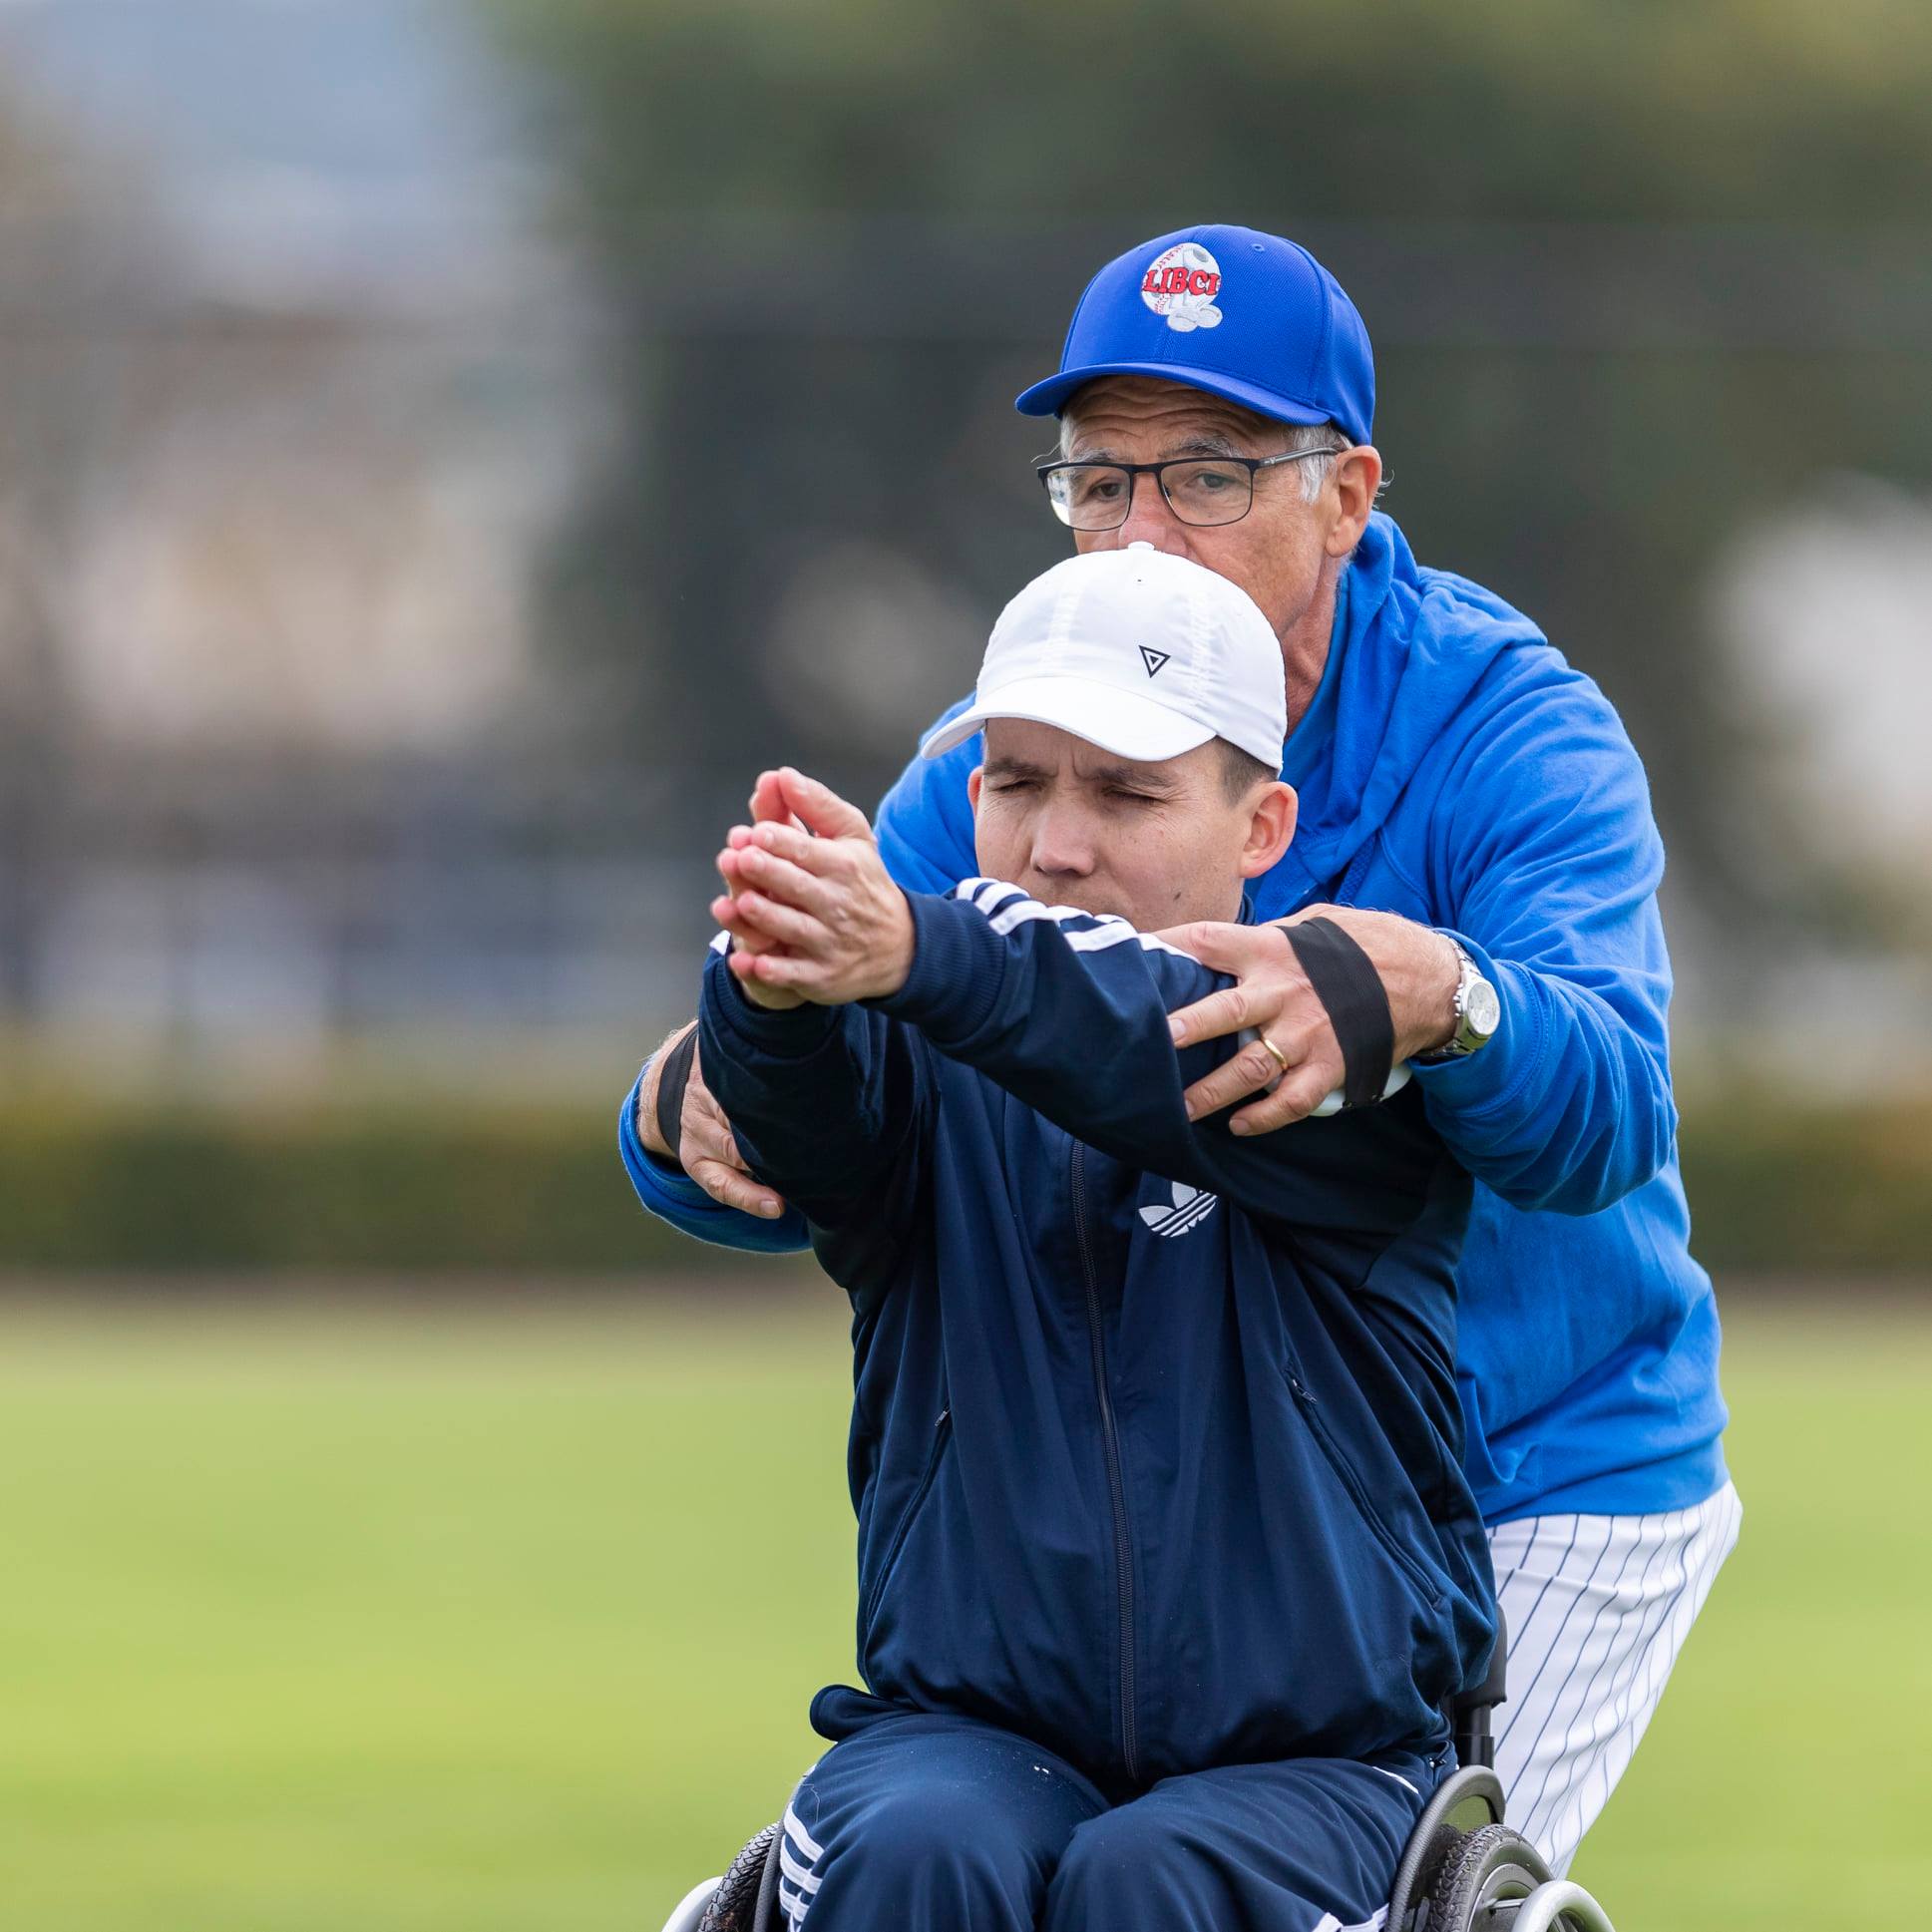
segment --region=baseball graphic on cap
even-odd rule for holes
[[[1165,317],[1169,328],[1182,333],[1218,326],[1224,316],[1213,300],[1220,290],[1221,275],[1217,259],[1200,243],[1187,240],[1160,253],[1145,269],[1140,293],[1148,308]]]

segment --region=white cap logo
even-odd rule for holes
[[[1165,317],[1169,328],[1181,333],[1219,325],[1224,316],[1213,300],[1221,286],[1221,273],[1215,257],[1197,241],[1182,242],[1158,255],[1146,268],[1141,289],[1142,299],[1152,311]]]

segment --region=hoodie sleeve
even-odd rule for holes
[[[1554,690],[1544,683],[1510,700],[1473,741],[1446,790],[1435,824],[1436,902],[1448,909],[1448,927],[1496,987],[1503,1012],[1499,1032],[1473,1056],[1415,1069],[1436,1128],[1464,1166],[1514,1207],[1584,1215],[1602,1211],[1653,1177],[1669,1157],[1677,1126],[1668,1059],[1670,969],[1656,896],[1664,861],[1641,763],[1609,704],[1586,678],[1574,677]]]
[[[814,1229],[841,1236],[839,1278],[853,1287],[853,1275],[890,1275],[892,1258],[906,1238],[919,1181],[919,1158],[932,1098],[923,1044],[884,1014],[858,1005],[806,1005],[777,1012],[747,999],[718,946],[707,961],[699,1011],[699,1053],[711,1091],[725,1110],[750,1170],[784,1196]]]
[[[880,804],[874,828],[882,858],[891,876],[905,891],[942,894],[975,870],[974,828],[966,781],[982,756],[982,739],[976,736],[932,761],[916,755]],[[966,707],[968,697],[952,706],[933,726],[935,731]]]
[[[934,1049],[981,1073],[1077,1138],[1135,1167],[1226,1196],[1247,1211],[1306,1227],[1385,1234],[1409,1225],[1443,1161],[1440,1142],[1412,1108],[1392,1106],[1307,1122],[1253,1140],[1232,1137],[1225,1116],[1192,1123],[1185,1112],[1184,1089],[1239,1046],[1233,1038],[1216,1040],[1176,1053],[1167,1013],[1230,982],[1197,961],[1119,919],[1041,905],[1015,886],[974,878],[944,898],[909,894],[916,927],[914,963],[906,984],[876,1006],[919,1029]]]

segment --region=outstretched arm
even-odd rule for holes
[[[765,989],[739,981],[727,967],[722,937],[707,964],[699,1016],[700,1044],[719,1103],[727,1110],[750,1172],[781,1191],[816,1229],[835,1233],[861,1223],[871,1229],[870,1247],[889,1252],[904,1237],[929,1099],[917,1044],[884,1014],[860,1007],[797,1003],[775,1010]]]
[[[658,1049],[629,1089],[619,1120],[619,1141],[625,1169],[645,1210],[698,1239],[749,1252],[794,1252],[809,1245],[804,1218],[747,1171],[727,1117],[710,1092],[700,1052],[685,1088],[675,1147],[658,1131],[654,1086],[664,1049]],[[879,808],[876,839],[889,874],[910,890],[944,891],[974,869],[972,827],[966,780],[979,758],[976,738],[933,761],[915,757]],[[750,800],[753,819],[785,815],[774,774],[765,774]],[[667,1048],[687,1029],[680,1026],[663,1044]],[[971,700],[967,697],[951,708],[948,718]]]
[[[813,782],[788,775],[795,810],[807,823],[840,821],[847,835],[814,838],[779,824],[738,829],[721,867],[733,892],[712,909],[730,931],[760,934],[782,949],[733,955],[729,968],[746,982],[792,989],[813,1000],[864,1000],[918,1027],[936,1049],[977,1069],[1084,1141],[1154,1173],[1226,1194],[1251,1210],[1313,1226],[1383,1229],[1407,1224],[1439,1155],[1435,1144],[1404,1109],[1402,1123],[1378,1110],[1265,1139],[1236,1138],[1222,1121],[1189,1119],[1183,1088],[1237,1048],[1228,1039],[1178,1055],[1169,1033],[1168,1007],[1212,992],[1223,981],[1198,963],[1119,920],[1041,905],[1013,886],[971,879],[945,897],[905,894],[887,877],[858,814]],[[1364,1138],[1374,1141],[1375,1159],[1363,1159]]]
[[[675,1029],[643,1067],[620,1108],[618,1132],[620,1156],[641,1205],[651,1214],[694,1238],[744,1252],[785,1253],[806,1249],[811,1238],[803,1217],[749,1171],[728,1117],[708,1088],[702,1055],[694,1049],[676,1116],[667,1124],[660,1121],[659,1086],[670,1050],[696,1029],[696,1020]],[[752,818],[781,817],[790,823],[777,788],[763,779],[749,801]]]

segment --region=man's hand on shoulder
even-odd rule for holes
[[[1344,1058],[1328,1014],[1296,956],[1274,924],[1254,927],[1197,922],[1160,936],[1217,971],[1233,974],[1239,983],[1174,1012],[1169,1025],[1178,1048],[1249,1028],[1268,1038],[1286,1063],[1285,1072],[1265,1046],[1253,1041],[1187,1090],[1189,1117],[1200,1119],[1263,1089],[1280,1072],[1280,1085],[1232,1118],[1230,1130],[1242,1134],[1265,1133],[1305,1117],[1344,1081]],[[1454,1035],[1458,963],[1453,946],[1442,934],[1396,915],[1320,904],[1308,908],[1280,926],[1319,916],[1339,927],[1368,955],[1387,994],[1393,1024],[1395,1065],[1444,1044]]]
[[[763,775],[753,796],[759,822],[733,828],[716,862],[726,890],[711,910],[735,942],[729,966],[750,999],[761,1005],[838,1004],[889,994],[902,987],[911,968],[915,935],[910,905],[885,868],[865,814],[814,779],[788,768]]]

